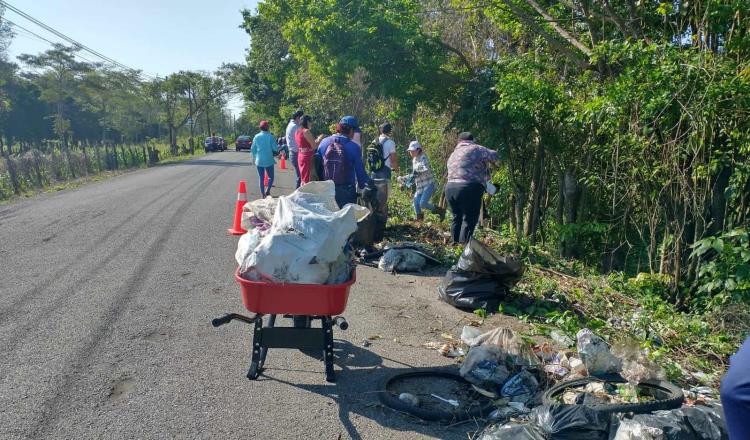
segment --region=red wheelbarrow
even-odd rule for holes
[[[256,315],[248,316],[232,313],[212,320],[212,325],[216,328],[233,320],[237,320],[254,325],[250,367],[246,377],[252,380],[256,380],[263,368],[268,348],[318,349],[322,352],[325,365],[326,381],[335,382],[333,363],[333,327],[337,326],[342,330],[347,330],[348,324],[343,316],[335,316],[343,312],[346,306],[350,289],[357,277],[353,268],[350,280],[342,284],[332,285],[274,283],[246,280],[239,275],[239,270],[235,272],[235,279],[240,285],[245,308]],[[276,316],[280,314],[286,317],[302,317],[305,324],[299,327],[275,327]],[[321,327],[311,327],[311,321],[321,320]],[[268,315],[267,324],[263,326],[264,315]]]

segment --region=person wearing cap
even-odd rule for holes
[[[353,128],[353,134],[351,140],[359,146],[361,147],[362,143],[361,142],[361,130],[358,124],[358,120],[353,116],[348,115],[341,118],[341,122]]]
[[[298,146],[296,142],[295,135],[296,132],[299,128],[299,124],[301,119],[304,114],[304,111],[300,109],[295,112],[287,125],[285,133],[286,143],[290,153],[289,155],[289,159],[295,171],[296,177],[296,184],[295,188],[299,188],[301,182],[301,178],[298,163]]]
[[[473,135],[469,132],[464,132],[459,135],[459,142],[450,156],[447,163],[448,176],[445,191],[446,198],[453,214],[451,229],[452,233],[453,244],[467,243],[471,237],[478,222],[485,186],[490,176],[489,166],[499,161],[498,153],[494,151],[475,143]]]
[[[321,141],[316,154],[324,159],[328,147],[335,141],[343,146],[344,157],[347,162],[348,175],[346,184],[335,184],[335,197],[338,207],[342,208],[349,203],[357,203],[357,187],[360,189],[367,189],[371,196],[375,192],[371,180],[366,173],[362,159],[362,151],[360,146],[352,141],[355,132],[353,127],[346,122],[353,122],[345,117],[340,120],[336,127],[336,132],[334,135],[327,137]],[[332,180],[332,176],[327,176],[324,169],[321,177],[325,180]],[[321,158],[320,162],[324,162]]]
[[[322,138],[323,140],[323,135],[319,135],[317,139],[313,138],[312,132],[310,130],[310,122],[312,118],[308,115],[303,115],[300,121],[299,127],[295,134],[295,138],[298,150],[298,162],[301,184],[309,183],[311,179],[311,172],[313,165],[313,158]]]
[[[407,150],[412,159],[414,183],[416,187],[416,191],[414,195],[413,204],[415,211],[417,220],[421,221],[424,217],[423,209],[427,209],[440,216],[441,220],[445,217],[445,209],[435,206],[429,201],[435,189],[435,183],[432,171],[427,157],[418,141],[412,141],[409,145]]]
[[[261,199],[270,195],[270,190],[273,185],[274,177],[274,167],[275,163],[274,154],[278,152],[278,147],[274,135],[269,132],[269,122],[264,120],[259,123],[260,132],[254,136],[251,148],[251,153],[258,171],[259,179],[259,184]],[[268,187],[266,188],[264,184],[264,176],[268,174]]]

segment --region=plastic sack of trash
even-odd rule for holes
[[[661,436],[654,434],[653,440],[725,440],[729,438],[723,418],[723,414],[719,408],[703,406],[685,407],[667,411],[658,411],[648,414],[638,414],[629,419],[622,419],[617,427],[613,427],[611,440],[650,439],[646,436],[640,437],[633,436],[636,434],[661,431]]]
[[[235,255],[236,261],[239,267],[239,273],[245,273],[249,267],[249,257],[254,252],[260,241],[260,235],[258,230],[252,229],[240,237]]]
[[[622,362],[610,352],[609,348],[605,341],[600,337],[594,334],[590,329],[584,328],[577,333],[577,349],[580,356],[587,369],[589,375],[594,376],[612,374],[621,372]]]
[[[241,226],[243,229],[250,230],[259,226],[260,225],[265,225],[268,227],[272,222],[278,202],[278,199],[270,197],[266,198],[250,201],[243,206],[241,220]]]
[[[492,312],[496,311],[502,298],[507,294],[507,290],[514,286],[520,278],[523,272],[523,267],[520,262],[512,258],[499,256],[477,240],[471,239],[464,249],[457,263],[448,270],[438,290],[440,299],[458,308],[473,309],[482,308]]]
[[[537,427],[530,425],[515,425],[508,424],[504,425],[492,425],[485,428],[478,440],[545,440],[545,438]]]
[[[466,330],[462,333],[462,341],[471,347],[482,345],[493,345],[502,348],[504,352],[510,355],[512,363],[517,366],[534,366],[539,365],[540,361],[534,353],[532,347],[517,334],[509,329],[499,327],[476,336],[474,331]]]
[[[379,261],[378,268],[385,272],[410,272],[419,271],[424,268],[427,262],[426,258],[416,251],[411,249],[390,249],[385,252]]]
[[[339,210],[335,202],[335,190],[332,182],[326,181],[307,184],[288,196],[279,197],[271,228],[245,260],[241,266],[247,270],[240,273],[247,279],[308,284],[322,284],[331,279],[333,272],[342,273],[341,258],[349,236],[356,230],[357,220],[369,214],[369,210],[351,203]]]
[[[532,412],[532,419],[542,430],[550,440],[606,440],[608,437],[611,415],[597,411],[585,405],[569,405],[555,404],[537,407]]]

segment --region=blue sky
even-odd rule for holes
[[[162,76],[181,70],[198,70],[213,71],[225,62],[243,62],[249,39],[246,33],[238,27],[241,23],[240,9],[256,10],[257,0],[40,0],[6,0],[10,4],[85,45],[130,67],[142,70],[145,74]],[[8,51],[11,58],[23,53],[39,53],[49,48],[49,44],[14,28],[16,34]],[[5,18],[52,41],[60,41],[60,39],[7,9]],[[235,100],[231,107],[239,106]]]

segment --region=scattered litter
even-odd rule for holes
[[[464,326],[462,330],[461,337],[460,336],[461,341],[470,346],[472,346],[472,342],[478,338],[482,333],[481,329],[471,326]],[[474,344],[477,345],[479,344]]]
[[[419,404],[419,399],[414,395],[410,393],[401,393],[399,396],[399,400],[406,403],[410,404],[414,406],[418,406]]]
[[[549,364],[544,366],[544,371],[551,374],[555,380],[559,380],[565,377],[569,372],[568,368],[563,367],[558,364]]]
[[[390,249],[383,254],[378,264],[378,268],[385,272],[416,272],[422,270],[427,263],[426,258],[416,251],[411,249]]]
[[[508,379],[502,387],[500,396],[512,398],[512,401],[519,402],[527,402],[533,398],[539,388],[539,384],[536,378],[528,371],[524,370]]]
[[[523,271],[522,263],[510,257],[502,257],[475,239],[471,239],[464,249],[457,263],[448,270],[438,290],[440,299],[456,307],[473,310],[480,308],[491,311],[497,310],[501,299],[507,294],[507,290],[511,288],[519,281]]]
[[[612,347],[612,354],[622,360],[622,369],[620,375],[633,385],[647,380],[666,380],[666,375],[663,369],[653,361],[648,358],[648,352],[641,350],[636,342],[616,345]]]
[[[464,350],[452,343],[446,343],[441,345],[438,349],[441,355],[446,357],[453,358],[459,357],[465,355]]]
[[[369,340],[365,339],[364,338],[361,345],[364,347],[369,347],[371,344]]]
[[[491,399],[495,399],[499,396],[497,394],[487,390],[479,387],[473,384],[472,383],[472,388],[478,393],[482,395]]]
[[[701,371],[697,371],[699,372],[692,372],[688,373],[694,378],[704,384],[708,384],[712,382],[713,378],[712,376]]]
[[[663,430],[655,427],[646,426],[638,422],[631,420],[624,420],[620,422],[615,435],[612,440],[664,440]]]
[[[574,345],[574,341],[568,336],[560,330],[552,330],[550,333],[550,338],[559,346],[563,348],[568,348]]]
[[[621,371],[622,362],[611,353],[605,341],[588,329],[581,329],[577,335],[577,345],[578,351],[589,375],[593,376],[607,374],[617,373]]]
[[[544,344],[534,346],[533,351],[539,359],[545,362],[551,362],[555,357],[557,353],[552,347],[549,343],[542,343]]]
[[[493,425],[488,427],[484,430],[478,440],[544,440],[544,437],[538,427],[530,425],[507,425]]]
[[[431,396],[436,398],[455,407],[457,407],[459,406],[459,402],[457,400],[451,399],[446,399],[435,394],[431,394]]]
[[[551,439],[558,440],[602,440],[607,438],[610,424],[610,415],[594,410],[584,405],[566,405],[556,404],[537,407],[532,412],[532,419]]]
[[[369,335],[367,339],[371,341],[378,340],[383,338],[383,336],[378,334],[374,334],[376,335]]]

